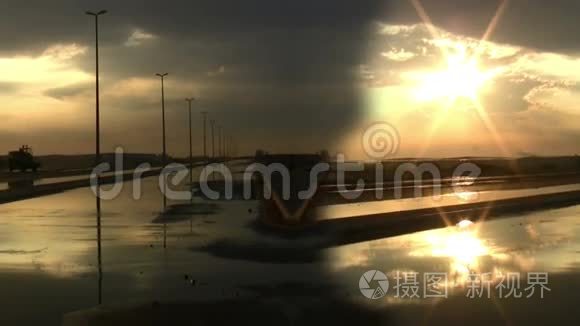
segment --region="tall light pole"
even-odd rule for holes
[[[96,113],[95,117],[96,123],[96,141],[95,162],[95,166],[99,164],[101,159],[100,146],[100,105],[99,82],[99,16],[106,14],[107,10],[103,10],[96,12],[86,11],[86,14],[94,17],[95,25],[95,72]],[[97,175],[96,182],[96,198],[97,220],[98,264],[98,276],[99,280],[98,303],[102,304],[102,262],[101,229],[101,212],[100,189],[100,175]]]
[[[225,136],[224,128],[221,128],[221,142],[222,142],[221,146],[221,150],[222,156],[225,162],[225,140],[226,134]]]
[[[227,156],[227,138],[228,138],[227,134],[224,134],[223,136],[224,140],[223,138],[223,143],[224,161]]]
[[[161,96],[162,118],[162,151],[163,149],[162,158],[162,168],[161,173],[163,180],[163,195],[162,193],[163,201],[163,213],[165,213],[167,204],[166,200],[166,195],[167,185],[165,176],[162,170],[165,168],[167,159],[166,154],[166,143],[165,120],[165,108],[164,85],[164,79],[169,73],[157,73],[156,76],[160,77],[161,83]],[[164,232],[163,247],[166,248],[166,223],[164,217]]]
[[[222,159],[225,156],[223,144],[225,135],[224,134],[224,129],[222,126],[220,129],[220,152]]]
[[[211,130],[211,134],[212,150],[212,158],[215,158],[215,134],[214,136],[215,121],[216,120],[212,119],[210,121]]]
[[[165,111],[165,107],[164,84],[164,79],[169,73],[162,73],[164,74],[157,73],[156,76],[160,77],[161,83],[161,97],[162,119],[162,168],[164,168],[166,164],[167,157],[166,156],[166,146]],[[166,204],[166,198],[165,193],[163,195],[163,209],[165,212]],[[164,181],[164,192],[166,186],[165,179]]]
[[[207,117],[207,113],[208,112],[204,111],[202,112],[201,112],[203,120],[203,153],[204,159],[207,158],[206,137],[206,127]]]
[[[218,157],[221,157],[222,155],[221,146],[222,138],[221,140],[222,132],[222,127],[220,126],[218,126],[217,135],[217,144],[218,144],[217,148]]]
[[[184,99],[188,102],[188,106],[189,112],[188,110],[189,131],[189,156],[190,174],[189,172],[190,180],[190,184],[189,188],[191,189],[193,182],[193,177],[192,173],[193,168],[192,147],[192,111],[191,113],[192,106],[192,102],[196,99],[192,98],[188,98]],[[193,199],[193,196],[191,196],[191,199]]]
[[[230,148],[229,143],[229,135],[224,136],[226,137],[224,141],[224,156],[227,157],[229,156],[229,152]]]

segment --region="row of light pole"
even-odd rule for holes
[[[96,108],[95,116],[96,124],[95,165],[99,164],[101,160],[100,141],[100,100],[99,77],[99,17],[107,13],[107,9],[96,12],[87,11],[86,14],[94,17],[95,27],[95,72]],[[98,270],[98,303],[102,304],[102,285],[103,279],[102,258],[101,217],[100,181],[100,173],[96,178],[96,205],[97,213],[96,222],[97,226]],[[233,153],[235,149],[233,138],[225,136],[222,127],[218,126],[218,149],[216,154],[215,134],[216,122],[215,118],[209,120],[211,131],[211,157],[215,159],[217,154],[225,159],[229,152]],[[162,139],[163,143],[162,156],[162,166],[166,167],[167,161],[165,115],[165,99],[164,82],[169,73],[159,73],[155,75],[161,79],[161,98],[162,120]],[[193,182],[193,158],[192,149],[193,145],[192,126],[192,102],[196,100],[193,98],[186,98],[188,105],[189,131],[189,145],[190,187]],[[203,111],[201,112],[203,123],[203,157],[208,159],[207,136],[207,120],[208,112]],[[163,204],[163,212],[165,212],[167,203],[167,199],[165,195],[167,189],[166,176],[162,174],[164,187]],[[166,223],[164,220],[163,243],[164,248],[166,248]]]
[[[96,12],[87,11],[86,14],[94,17],[95,25],[95,49],[96,103],[96,137],[95,164],[99,164],[101,159],[100,144],[100,101],[99,78],[99,17],[107,13],[107,9]],[[162,166],[165,167],[167,163],[166,130],[165,121],[165,99],[164,82],[169,73],[157,73],[156,76],[160,77],[161,85],[162,132]],[[221,156],[225,158],[226,154],[226,142],[222,127],[218,127],[218,153],[216,153],[215,134],[216,120],[210,119],[212,151],[212,157]],[[100,270],[102,253],[101,242],[101,212],[100,189],[100,174],[96,179],[96,190],[97,228],[99,275],[102,275]],[[192,102],[196,100],[192,98],[186,98],[188,105],[189,129],[189,154],[190,176],[190,185],[193,181],[192,172],[193,163],[192,146]],[[201,112],[203,120],[203,150],[204,158],[208,158],[207,141],[207,119],[208,111]],[[166,211],[167,201],[165,194],[163,197],[163,211]],[[166,183],[165,176],[163,176],[164,194],[166,193]],[[166,247],[165,227],[164,223],[164,247]],[[99,294],[99,302],[101,302],[100,292]]]
[[[213,158],[220,157],[224,159],[228,156],[228,153],[226,144],[227,140],[226,139],[227,135],[224,134],[224,129],[222,126],[215,124],[217,123],[215,119],[210,119],[211,151],[212,149],[211,157]],[[205,115],[204,117],[204,139],[205,137]],[[204,144],[204,154],[205,152],[205,142]],[[217,141],[217,147],[215,146]],[[205,111],[201,113],[206,113]]]

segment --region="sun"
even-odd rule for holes
[[[420,101],[447,100],[453,103],[462,98],[477,102],[478,95],[483,87],[497,75],[497,69],[483,70],[476,56],[469,56],[465,48],[457,45],[456,52],[445,54],[445,66],[440,70],[418,73],[414,77],[417,83],[413,93],[416,99]]]

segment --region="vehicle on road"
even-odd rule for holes
[[[40,166],[40,163],[35,160],[33,155],[32,150],[28,145],[25,145],[20,147],[18,151],[13,151],[9,152],[8,157],[8,161],[9,169],[12,173],[15,169],[23,172],[27,171],[29,169],[35,173]]]

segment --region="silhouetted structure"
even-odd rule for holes
[[[207,142],[206,138],[207,134],[206,128],[207,118],[207,112],[203,111],[205,112],[201,112],[203,119],[203,155],[206,159],[207,157]]]
[[[32,153],[32,149],[28,145],[24,145],[17,151],[10,151],[8,157],[9,169],[11,172],[15,170],[19,170],[23,172],[29,169],[35,172],[40,167],[40,163],[35,160]]]
[[[192,98],[185,98],[188,103],[188,114],[189,134],[189,163],[190,169],[189,173],[190,179],[190,186],[193,182],[193,171],[192,173],[193,165],[192,144],[192,115],[191,108],[192,102],[196,99]]]
[[[99,164],[101,159],[100,148],[100,105],[99,82],[99,16],[106,14],[108,10],[102,10],[96,13],[87,11],[86,14],[94,17],[95,21],[95,75],[96,107],[95,118],[96,122],[95,137],[96,137],[95,142],[96,147],[95,156],[95,166]],[[101,235],[101,212],[100,189],[100,175],[98,175],[96,179],[96,198],[97,220],[97,231],[98,253],[99,283],[99,292],[98,301],[100,305],[102,302],[102,295],[101,291],[102,281],[102,258]]]
[[[212,151],[212,158],[215,158],[215,136],[214,132],[215,126],[215,120],[211,119],[210,122],[211,129],[211,133]]]
[[[164,74],[157,73],[156,76],[160,77],[161,81],[161,97],[162,119],[162,152],[162,159],[163,163],[162,164],[164,168],[167,163],[166,142],[165,119],[165,108],[164,85],[164,79],[169,73],[162,73]],[[165,211],[167,206],[167,199],[166,195],[167,185],[166,175],[162,172],[163,184],[163,211]],[[164,228],[163,247],[166,248],[166,223],[164,223]]]

